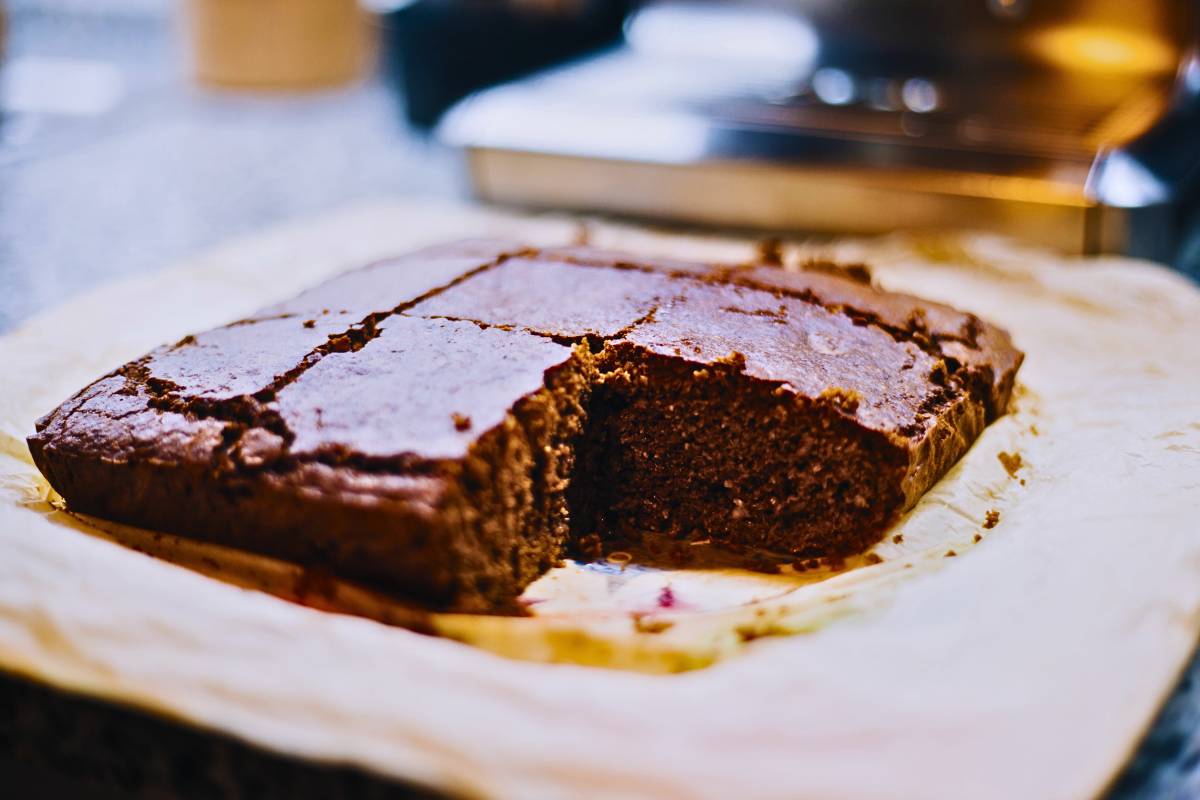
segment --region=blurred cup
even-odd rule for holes
[[[302,89],[338,85],[351,81],[362,73],[369,56],[367,16],[357,0],[188,0],[188,33],[191,41],[194,75],[201,84],[224,87]]]

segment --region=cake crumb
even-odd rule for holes
[[[784,258],[782,241],[774,236],[757,241],[756,250],[757,262],[763,265],[779,267],[783,265]]]
[[[632,616],[635,628],[639,633],[658,634],[670,629],[674,625],[673,621],[648,618],[644,615],[640,614],[635,614]]]
[[[469,430],[472,426],[472,421],[470,417],[457,412],[450,414],[456,431],[463,432]]]
[[[983,527],[986,529],[992,529],[997,525],[1000,519],[1000,511],[993,509],[991,509],[986,512]]]
[[[848,414],[854,414],[857,410],[862,398],[861,394],[854,390],[837,387],[828,387],[821,393],[820,398],[836,408]]]
[[[904,538],[902,534],[897,534],[892,537],[892,542],[895,544],[899,544],[903,542]]]
[[[315,323],[316,325],[315,319],[310,319],[303,322],[303,327],[310,329],[315,328]]]
[[[740,372],[744,372],[747,364],[745,355],[739,351],[734,350],[722,357],[715,360],[714,364],[726,365],[731,367]]]
[[[980,533],[975,533],[973,539],[975,543],[981,542],[983,538]]]
[[[734,507],[730,514],[730,518],[734,520],[740,520],[745,519],[749,516],[749,512],[746,510],[744,501],[740,499],[734,499],[733,502]]]
[[[878,564],[883,562],[883,558],[876,553],[872,552],[866,554],[865,559],[866,563],[870,565]]]
[[[869,267],[863,263],[840,263],[832,261],[819,259],[813,259],[801,264],[802,271],[823,273],[843,278],[865,285],[872,285],[873,277]]]
[[[625,551],[615,551],[606,555],[606,560],[610,563],[618,566],[623,567],[630,563],[633,559],[632,555]]]
[[[1000,451],[997,455],[998,460],[1000,461],[1010,478],[1016,478],[1018,472],[1022,466],[1022,460],[1019,453],[1011,453],[1004,451]]]
[[[600,561],[603,557],[603,543],[601,538],[598,533],[593,532],[580,537],[576,545],[576,550],[582,558],[594,561]]]
[[[956,551],[952,549],[945,552],[944,557],[956,557],[957,555]]]

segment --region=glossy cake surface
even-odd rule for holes
[[[42,419],[28,444],[40,469],[74,510],[286,558],[369,583],[433,608],[499,610],[580,541],[630,538],[648,532],[810,557],[847,555],[869,546],[958,459],[987,423],[1004,411],[1021,358],[1004,331],[949,307],[875,289],[853,272],[821,265],[800,273],[762,266],[732,267],[645,259],[582,248],[537,250],[506,242],[468,241],[429,249],[350,272],[242,320],[157,350],[96,381]]]

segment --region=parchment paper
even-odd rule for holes
[[[399,204],[362,208],[233,243],[195,261],[69,301],[0,340],[0,669],[230,733],[281,752],[355,765],[471,795],[514,797],[1081,797],[1096,794],[1122,764],[1193,649],[1200,615],[1200,290],[1153,265],[1117,259],[1070,261],[988,237],[893,238],[822,246],[822,254],[869,260],[881,284],[953,303],[1007,326],[1027,355],[1013,412],[990,427],[962,462],[896,528],[903,541],[880,546],[881,562],[749,604],[678,616],[664,631],[639,630],[628,615],[579,616],[560,603],[555,613],[527,620],[442,619],[445,631],[494,651],[298,605],[214,580],[115,544],[51,505],[22,444],[35,419],[98,374],[163,342],[231,319],[367,260],[457,236],[494,233],[550,244],[579,236],[579,220],[506,216],[457,207]],[[751,243],[594,224],[586,226],[592,242],[648,253],[744,260]],[[633,668],[642,672],[546,663],[547,658]],[[999,453],[1021,456],[1021,467],[1010,475]],[[798,244],[786,252],[793,262],[815,250]],[[646,674],[712,664],[680,675]],[[991,510],[1000,512],[997,526],[982,526]]]

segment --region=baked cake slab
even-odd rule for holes
[[[886,292],[834,264],[807,265],[802,272],[653,259],[580,247],[542,250],[509,242],[465,241],[431,248],[352,271],[236,322],[161,347],[96,381],[39,421],[29,445],[35,462],[72,511],[259,552],[355,579],[431,608],[476,611],[511,609],[525,587],[582,544],[660,534],[686,546],[698,541],[771,553],[796,564],[863,553],[957,461],[986,425],[1006,409],[1021,356],[1005,332],[971,314],[911,296]]]

